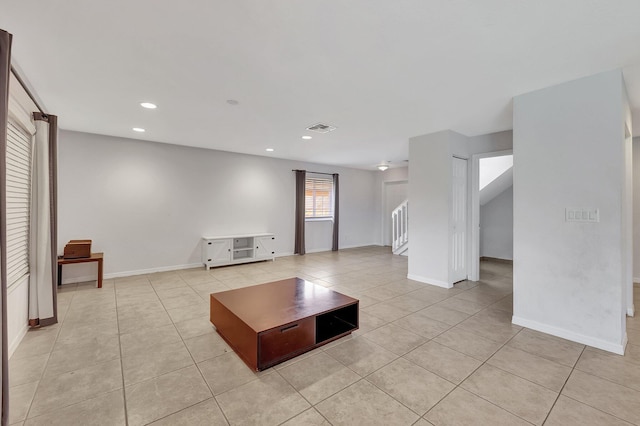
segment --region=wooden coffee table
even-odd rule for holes
[[[264,284],[210,294],[210,320],[223,338],[252,370],[262,370],[349,334],[358,329],[359,320],[359,304],[358,300],[300,278],[291,278]]]

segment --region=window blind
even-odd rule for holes
[[[322,218],[333,217],[333,179],[311,177],[307,177],[305,183],[305,217],[310,218]]]
[[[13,121],[9,119],[7,133],[6,173],[7,209],[7,267],[8,287],[13,284],[29,273],[29,239],[30,217],[31,171],[32,158],[31,149],[31,135]]]

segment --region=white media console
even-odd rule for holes
[[[275,254],[275,238],[274,234],[266,233],[261,234],[238,235],[214,237],[202,237],[202,260],[207,270],[212,267],[267,260],[274,260]]]

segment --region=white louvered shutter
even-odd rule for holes
[[[6,164],[7,206],[7,267],[8,287],[13,284],[29,273],[29,241],[31,185],[31,166],[32,162],[31,145],[31,135],[16,123],[10,119],[8,125]]]

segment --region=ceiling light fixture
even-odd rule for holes
[[[266,151],[268,152],[272,152],[275,150],[272,148],[267,148]]]
[[[139,104],[141,105],[140,106],[147,109],[156,109],[157,107],[157,105],[149,102],[143,102]]]
[[[132,130],[136,132],[142,133],[146,131],[144,128],[134,127]]]
[[[307,140],[313,139],[312,138],[312,136],[304,135],[306,136],[302,136],[302,139]]]
[[[390,167],[386,164],[381,164],[376,167],[381,171],[384,171],[388,169]]]

